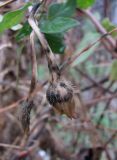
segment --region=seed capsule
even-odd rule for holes
[[[61,114],[65,114],[70,118],[79,118],[79,110],[81,107],[81,102],[77,91],[77,95],[74,88],[71,83],[62,78],[63,79],[60,79],[55,82],[50,83],[50,84],[47,90],[46,95],[48,102],[53,106],[54,110]]]

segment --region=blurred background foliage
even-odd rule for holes
[[[27,20],[29,16],[32,6],[39,1],[18,0],[0,8],[0,89],[0,154],[0,159],[2,160],[9,159],[18,160],[18,156],[27,160],[37,159],[42,160],[60,160],[65,159],[72,160],[76,159],[83,160],[117,160],[117,143],[116,139],[117,127],[117,82],[116,84],[117,76],[117,31],[101,40],[81,54],[71,65],[67,67],[64,74],[66,78],[72,81],[75,85],[80,87],[82,99],[94,128],[90,128],[90,125],[82,123],[80,120],[72,120],[63,115],[61,116],[52,112],[49,112],[49,118],[43,120],[43,115],[50,106],[47,102],[45,96],[46,85],[38,92],[35,98],[36,107],[33,110],[31,116],[31,127],[32,129],[37,119],[37,130],[34,129],[26,142],[24,137],[22,141],[23,134],[19,123],[16,117],[16,107],[12,110],[6,109],[8,108],[27,95],[30,83],[31,75],[30,41],[29,40],[30,34],[32,30]],[[44,34],[57,60],[58,64],[62,64],[67,58],[79,53],[88,46],[97,40],[102,35],[115,29],[117,25],[117,0],[56,0],[47,0],[44,10],[39,21],[37,17],[39,27]],[[49,74],[46,60],[40,44],[38,40],[35,40],[35,45],[38,67],[38,83],[40,84],[49,79]],[[24,149],[35,144],[37,142],[39,142],[30,154],[28,152],[23,158],[22,152],[9,146],[5,147],[4,143],[21,147],[24,142]],[[97,136],[97,132],[101,140],[98,145],[94,140]],[[38,129],[42,133],[35,138],[35,133]],[[0,1],[0,7],[2,4],[6,1]],[[95,157],[96,153],[99,157]],[[43,132],[42,128],[46,129]]]

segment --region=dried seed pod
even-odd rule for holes
[[[18,108],[18,117],[21,123],[23,129],[26,134],[28,134],[29,130],[30,120],[30,114],[31,110],[34,105],[33,101],[30,101],[26,100],[21,102],[19,107]]]
[[[72,82],[67,81],[63,78],[61,78],[58,80],[50,83],[50,84],[47,90],[46,95],[47,99],[52,106],[53,106],[54,110],[61,114],[65,114],[70,118],[79,118],[79,112],[80,114],[79,110],[80,110],[82,106],[81,101],[79,95],[78,91],[77,93],[75,87],[74,88],[72,84],[70,83]]]

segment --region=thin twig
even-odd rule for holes
[[[112,99],[117,98],[117,94],[113,94],[115,95],[104,96],[97,98],[94,99],[89,102],[86,103],[86,106],[90,106],[89,107],[96,104],[97,103],[103,101],[107,101]]]
[[[0,4],[0,8],[5,6],[13,2],[18,1],[16,0],[9,0],[5,2],[2,3],[4,4]]]
[[[116,28],[111,31],[104,34],[99,38],[91,44],[83,49],[83,50],[76,54],[71,57],[67,58],[67,60],[60,66],[60,70],[62,70],[66,68],[66,66],[70,65],[71,64],[78,58],[83,54],[90,49],[96,44],[98,43],[96,42],[99,42],[106,37],[116,31],[117,31],[117,28]]]
[[[111,144],[111,142],[117,135],[117,131],[115,131],[112,135],[107,141],[104,145],[105,149],[106,147],[110,142]]]
[[[108,32],[106,30],[100,23],[96,18],[90,11],[91,10],[82,10],[82,11],[85,15],[89,17],[89,18],[93,23],[96,27],[98,31],[102,34],[106,34]],[[116,44],[114,39],[110,36],[107,37],[107,35],[105,38],[108,42],[113,50],[114,47],[115,49]]]
[[[0,147],[10,148],[15,149],[21,150],[23,149],[19,146],[8,144],[0,143]]]
[[[88,79],[88,80],[94,84],[96,84],[94,85],[98,87],[105,92],[107,92],[111,94],[113,93],[107,88],[105,88],[101,85],[99,84],[101,83],[99,83],[94,80],[89,76],[85,73],[81,71],[78,67],[75,67],[76,72],[77,71],[82,75],[84,75],[82,76]]]
[[[91,89],[97,86],[95,83],[93,83],[95,84],[89,85],[81,89],[82,93],[83,92],[87,90]],[[101,84],[102,84],[108,81],[108,79],[110,78],[106,77],[97,82],[96,83]]]
[[[5,48],[9,48],[10,47],[11,49],[12,45],[11,43],[6,43],[8,44],[1,44],[0,49],[1,50]]]
[[[2,114],[13,109],[14,108],[16,108],[21,101],[26,99],[26,96],[25,98],[21,98],[21,99],[8,106],[4,107],[0,106],[1,110],[0,108],[0,114]]]
[[[103,110],[103,111],[100,116],[97,122],[96,128],[97,127],[98,128],[102,120],[103,120],[105,111],[109,108],[111,102],[111,98],[106,104]],[[111,82],[110,86],[107,88],[111,88],[113,86],[114,82]],[[116,93],[116,90],[113,92]]]

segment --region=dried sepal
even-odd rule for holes
[[[33,101],[32,101],[25,100],[21,102],[19,107],[18,108],[18,117],[20,121],[20,122],[25,134],[28,134],[29,133],[30,119],[30,114],[31,110],[34,105]]]
[[[59,113],[61,114],[65,114],[66,115],[70,118],[76,118],[74,119],[81,117],[82,104],[79,92],[79,90],[77,91],[75,87],[71,84],[72,83],[68,81],[63,78],[60,79],[55,82],[50,83],[46,93],[46,95],[48,102],[52,105],[54,110]]]

